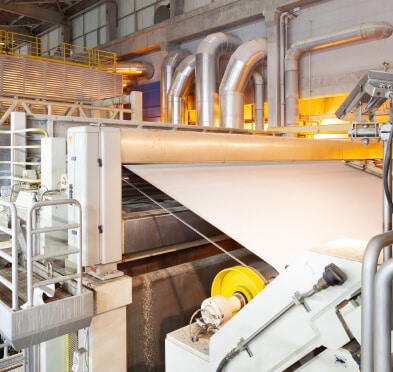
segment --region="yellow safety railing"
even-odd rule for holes
[[[116,53],[70,44],[38,37],[0,30],[0,54],[4,54],[34,58],[55,62],[92,68],[103,70],[116,70]]]

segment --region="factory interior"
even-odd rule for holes
[[[392,371],[392,244],[393,2],[356,0],[0,0],[0,371],[53,372],[287,372]]]

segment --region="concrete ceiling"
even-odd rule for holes
[[[15,0],[0,0],[0,30],[10,31],[24,34],[37,35],[54,26],[62,24],[66,24],[68,19],[73,15],[78,13],[88,8],[92,5],[97,3],[97,1],[91,0],[43,0],[39,1]]]

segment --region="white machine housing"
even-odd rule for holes
[[[83,216],[82,225],[82,265],[86,267],[98,267],[108,265],[108,271],[116,268],[116,262],[121,260],[122,235],[121,226],[121,165],[120,132],[119,128],[91,126],[69,128],[67,136],[68,150],[68,169],[69,197],[77,199],[81,203]],[[76,232],[71,232],[71,240],[76,238]]]

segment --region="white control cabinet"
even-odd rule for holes
[[[69,128],[67,136],[68,150],[67,160],[69,188],[69,197],[77,200],[81,203],[82,209],[82,265],[87,267],[111,264],[121,260],[121,163],[120,132],[118,128],[86,126],[82,127]],[[70,240],[77,239],[76,232],[72,230]]]

